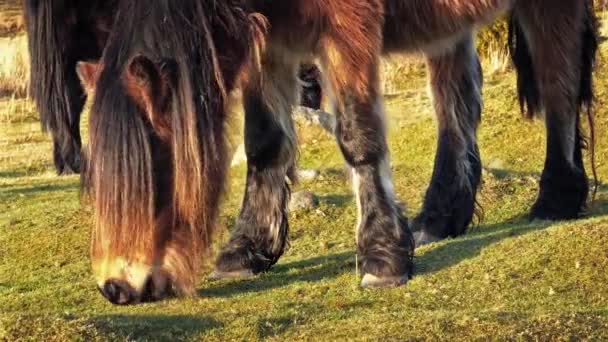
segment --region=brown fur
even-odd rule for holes
[[[225,148],[224,132],[228,91],[233,88],[250,52],[250,42],[259,39],[259,20],[240,7],[241,1],[226,1],[213,4],[192,0],[176,2],[167,0],[156,3],[149,12],[148,1],[121,2],[119,13],[130,13],[124,16],[120,15],[101,62],[104,67],[99,76],[90,124],[90,142],[91,156],[85,179],[95,207],[95,226],[92,243],[92,262],[100,287],[106,287],[108,281],[126,281],[136,298],[144,291],[146,272],[139,272],[136,280],[128,277],[132,269],[148,270],[156,287],[165,285],[167,277],[178,292],[191,292],[202,255],[208,251],[214,230],[227,162]],[[190,26],[194,21],[198,25],[196,31]],[[146,42],[142,46],[131,42]]]
[[[464,100],[468,83],[481,87],[475,66],[460,63],[457,57],[476,58],[468,40],[474,28],[511,9],[523,18],[549,17],[570,28],[581,19],[579,0],[516,2],[512,0],[441,0],[417,1],[393,0],[236,0],[214,1],[192,0],[159,0],[148,10],[150,2],[139,0],[121,3],[116,26],[105,51],[91,121],[91,159],[86,176],[94,199],[96,223],[92,247],[94,268],[99,265],[120,269],[121,259],[145,276],[145,270],[167,277],[181,290],[191,290],[202,252],[208,251],[213,236],[227,163],[224,138],[228,94],[240,83],[251,102],[247,119],[265,118],[254,133],[270,135],[263,125],[273,128],[278,141],[265,144],[269,150],[259,151],[257,164],[249,164],[247,194],[236,232],[240,244],[229,250],[235,258],[226,258],[228,267],[243,267],[243,258],[262,258],[258,272],[266,269],[279,259],[287,243],[286,207],[289,191],[285,178],[292,175],[297,154],[297,143],[290,110],[298,102],[296,75],[300,62],[319,57],[335,97],[338,114],[336,133],[341,150],[356,176],[361,227],[358,231],[358,250],[362,257],[362,269],[375,284],[402,282],[412,272],[413,243],[411,234],[395,198],[388,164],[389,156],[379,83],[379,60],[382,53],[424,51],[429,57],[441,129],[447,128],[456,155],[456,173],[464,178],[477,160],[469,156],[476,151],[475,132],[478,118],[462,118],[478,98]],[[571,36],[539,27],[530,33],[533,44],[546,40],[563,44],[564,56],[544,55],[542,49],[533,57],[536,63],[555,57],[546,70],[537,70],[544,106],[561,105],[559,115],[572,115],[577,109],[574,103],[565,103],[551,87],[565,82],[578,86],[577,65],[567,64],[582,47],[574,43],[576,28]],[[100,281],[108,281],[108,276],[124,278],[128,272],[122,270],[98,273]],[[141,293],[144,280],[126,279]],[[554,79],[554,70],[562,68],[564,78]],[[250,250],[259,246],[269,247],[267,251]],[[449,107],[465,103],[458,111]],[[575,89],[564,88],[567,96]],[[166,282],[155,280],[157,288]]]

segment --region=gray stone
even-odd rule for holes
[[[336,116],[323,111],[310,109],[305,107],[296,107],[293,113],[296,120],[303,123],[308,125],[312,123],[313,124],[321,126],[324,130],[333,135],[335,130],[336,124]]]
[[[290,203],[289,208],[290,211],[295,212],[295,211],[310,210],[316,208],[319,204],[319,200],[317,196],[313,193],[308,191],[301,191],[292,194]]]
[[[308,169],[300,169],[302,170],[298,170],[297,175],[298,175],[298,179],[305,181],[311,181],[316,179],[320,176],[320,172],[318,170]]]

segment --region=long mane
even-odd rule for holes
[[[154,221],[160,207],[170,205],[175,216],[174,227],[190,230],[193,253],[206,250],[210,243],[226,170],[224,127],[226,120],[225,108],[227,93],[234,85],[239,65],[249,54],[250,18],[242,1],[160,0],[152,3],[146,0],[122,1],[113,32],[102,61],[104,68],[97,85],[97,91],[90,120],[90,159],[84,183],[92,196],[96,210],[96,233],[92,238],[109,237],[108,253],[121,256],[127,250],[149,250],[157,233]],[[175,77],[170,81],[172,105],[168,114],[172,132],[167,151],[163,151],[150,125],[127,95],[121,81],[117,82],[130,59],[137,54],[141,54],[162,65],[169,60]],[[229,52],[233,59],[222,57],[219,48]],[[171,184],[172,193],[163,193],[166,183]],[[160,163],[158,157],[164,153],[170,157]],[[233,70],[225,66],[233,64]]]

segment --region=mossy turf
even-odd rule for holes
[[[543,124],[522,119],[516,104],[513,73],[486,75],[484,120],[478,135],[485,167],[483,186],[479,198],[484,218],[464,236],[424,247],[416,251],[416,275],[405,287],[383,290],[361,290],[356,273],[354,243],[355,206],[341,157],[332,138],[316,127],[300,127],[301,147],[300,166],[321,170],[320,179],[300,184],[297,189],[310,189],[322,198],[319,209],[291,214],[291,247],[273,270],[253,280],[209,282],[201,273],[197,298],[181,298],[130,307],[113,307],[98,294],[90,272],[88,248],[91,220],[90,208],[79,203],[79,177],[56,177],[52,169],[50,143],[31,116],[0,122],[0,340],[256,340],[454,340],[495,339],[549,340],[608,339],[608,187],[602,184],[586,219],[570,222],[528,222],[526,215],[536,196],[544,152]],[[435,124],[421,73],[410,76],[409,89],[386,100],[395,185],[399,198],[407,202],[410,218],[417,213],[431,173],[436,140]],[[597,72],[597,162],[600,179],[608,179],[608,81],[604,62]],[[238,210],[244,185],[244,167],[233,168],[220,222],[224,228],[217,242],[225,241]]]

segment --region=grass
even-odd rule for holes
[[[29,60],[27,50],[27,42],[24,33],[24,21],[22,16],[21,1],[17,0],[0,0],[0,96],[16,94],[22,96],[26,94],[29,75]]]
[[[210,282],[201,274],[197,296],[129,307],[112,307],[96,292],[88,260],[88,246],[91,223],[91,209],[79,203],[78,177],[56,177],[52,168],[50,140],[41,132],[29,105],[18,99],[1,100],[0,111],[10,105],[22,108],[0,123],[0,341],[127,340],[470,340],[506,339],[521,340],[608,340],[608,186],[603,184],[587,218],[572,222],[528,222],[525,216],[535,197],[544,154],[543,124],[525,121],[519,116],[514,87],[515,79],[511,73],[493,73],[486,76],[484,121],[478,134],[485,167],[480,199],[485,218],[463,237],[425,246],[416,252],[416,275],[405,287],[378,291],[361,290],[355,270],[354,236],[355,206],[340,155],[331,137],[315,127],[301,127],[301,167],[320,169],[320,179],[299,185],[298,189],[310,189],[322,197],[318,211],[291,213],[291,247],[273,270],[253,280]],[[413,71],[395,94],[387,98],[395,187],[399,197],[407,201],[410,218],[418,211],[431,174],[435,145],[435,125],[422,74]],[[608,71],[606,43],[597,81],[598,171],[602,180],[608,178],[608,102],[608,79],[602,76]],[[217,242],[225,241],[239,206],[244,186],[244,168],[232,168],[220,222],[225,228]]]

